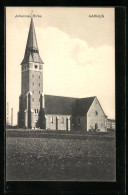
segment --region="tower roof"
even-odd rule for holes
[[[38,49],[37,41],[36,36],[34,25],[33,18],[31,18],[31,21],[29,31],[27,42],[27,43],[26,47],[29,48]]]
[[[39,52],[36,36],[35,29],[34,25],[33,18],[31,18],[30,26],[28,36],[26,47],[26,48],[23,61],[22,61],[21,65],[28,62],[34,62],[38,63],[43,64],[43,62],[39,54]]]

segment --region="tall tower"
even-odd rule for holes
[[[42,101],[43,93],[43,64],[44,64],[39,54],[39,50],[38,48],[35,30],[34,25],[33,18],[31,18],[31,21],[28,36],[25,52],[23,60],[21,64],[21,95],[19,98],[19,106],[18,121],[18,125],[20,128],[24,128],[24,127],[28,128],[32,128],[39,127],[39,116],[43,105]]]

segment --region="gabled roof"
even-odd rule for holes
[[[68,115],[72,115],[72,108],[76,99],[77,98],[65,97],[61,96],[45,95],[45,113],[48,114],[59,114]]]
[[[92,97],[90,97],[78,99],[76,100],[75,115],[80,115],[78,116],[86,115],[90,107],[96,96]]]
[[[70,115],[79,116],[86,115],[95,97],[81,98],[82,99],[78,98],[66,97],[61,96],[45,95],[45,113],[48,114],[57,114]]]

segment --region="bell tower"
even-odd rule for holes
[[[41,109],[42,104],[43,84],[43,64],[44,64],[39,54],[39,51],[36,36],[33,19],[33,17],[31,17],[31,21],[28,36],[25,52],[23,60],[21,63],[21,94],[19,98],[19,107],[18,120],[18,124],[19,128],[25,128],[23,127],[30,128],[34,128],[39,127],[38,120],[39,122],[39,113],[42,108]]]

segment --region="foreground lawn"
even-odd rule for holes
[[[88,139],[84,140],[67,138],[66,139],[56,138],[49,138],[23,137],[7,137],[6,142],[6,180],[32,180],[37,181],[52,180],[57,180],[88,181],[115,181],[116,177],[115,172],[115,139],[106,140],[102,139],[98,140],[94,139]]]

